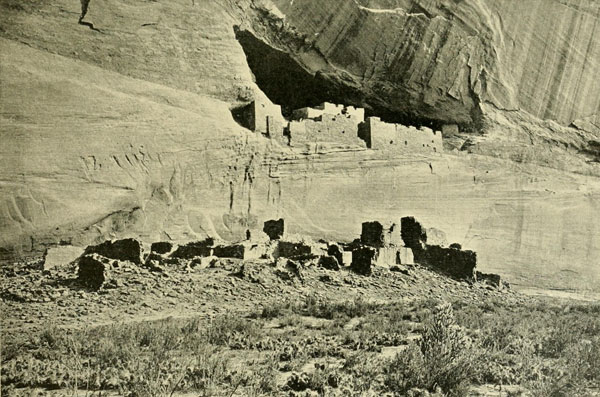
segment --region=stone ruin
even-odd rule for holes
[[[281,107],[264,100],[256,99],[241,110],[241,118],[244,126],[254,131],[270,137],[276,137],[283,134],[283,129],[286,121],[282,115]]]
[[[277,139],[290,146],[300,144],[321,142],[338,143],[349,145],[365,147],[372,149],[417,152],[443,152],[442,135],[441,131],[434,131],[426,127],[417,128],[400,124],[387,123],[382,121],[377,117],[368,117],[365,121],[365,108],[347,106],[325,102],[315,107],[306,107],[294,110],[290,121],[285,120],[282,115],[280,106],[272,104],[265,100],[256,99],[242,110],[242,123],[248,128],[274,139]]]
[[[475,252],[468,250],[462,250],[461,246],[457,244],[451,244],[448,248],[433,244],[428,244],[427,230],[417,221],[412,217],[405,217],[401,219],[402,237],[407,247],[413,251],[414,257],[416,262],[424,265],[428,265],[445,273],[451,276],[462,279],[473,279],[477,261],[477,257]]]
[[[315,241],[308,237],[286,233],[284,219],[268,220],[263,224],[263,233],[256,231],[250,234],[258,236],[234,243],[209,238],[177,244],[170,241],[153,242],[148,253],[140,241],[132,238],[104,242],[84,249],[68,246],[59,246],[48,249],[44,269],[50,271],[59,268],[58,262],[63,261],[63,267],[77,266],[78,280],[89,288],[97,289],[110,280],[115,269],[119,269],[122,263],[143,267],[154,272],[164,272],[171,266],[188,269],[211,267],[220,260],[247,261],[263,261],[265,265],[282,263],[285,267],[297,269],[303,266],[317,266],[330,270],[346,269],[365,276],[371,275],[376,268],[384,268],[406,272],[415,264],[423,265],[454,278],[485,283],[496,288],[503,288],[508,285],[497,275],[476,272],[477,256],[474,251],[464,250],[456,242],[445,248],[445,235],[439,230],[425,227],[413,217],[404,217],[396,222],[369,221],[362,223],[361,236],[350,243],[319,240]]]
[[[396,148],[405,149],[410,151],[439,152],[443,152],[442,136],[441,132],[432,130],[426,127],[417,128],[400,124],[395,124],[383,122],[377,117],[370,117],[364,123],[359,124],[358,136],[365,141],[368,148],[375,149],[381,149]]]
[[[314,108],[308,107],[301,108],[293,111],[292,116],[292,120],[317,119],[325,115],[340,115],[354,120],[359,123],[364,121],[365,112],[364,108],[358,108],[351,106],[347,106],[325,102],[324,102]]]

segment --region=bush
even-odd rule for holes
[[[390,365],[386,372],[386,384],[392,391],[406,394],[410,389],[417,388],[435,392],[439,387],[445,394],[460,396],[465,394],[466,388],[474,376],[479,354],[466,334],[465,330],[456,324],[452,307],[448,304],[443,304],[436,309],[433,316],[426,325],[424,334],[418,344],[410,344],[407,350],[397,355]]]
[[[212,320],[209,326],[203,330],[203,337],[206,343],[222,346],[228,346],[234,348],[241,348],[250,346],[256,343],[261,338],[261,329],[253,322],[235,315],[227,315],[218,317]]]
[[[348,319],[363,316],[379,307],[378,304],[366,302],[366,301],[359,297],[351,301],[339,302],[328,302],[322,301],[312,295],[307,297],[302,308],[300,310],[302,314],[318,318],[322,318],[331,320],[338,318],[344,318]]]

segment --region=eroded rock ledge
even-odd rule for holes
[[[301,2],[249,0],[235,4],[245,12],[243,31],[238,36],[259,82],[272,77],[262,66],[258,55],[278,53],[271,61],[284,59],[289,67],[291,58],[315,79],[325,82],[326,91],[315,93],[310,84],[293,100],[313,102],[301,105],[313,105],[322,100],[336,100],[365,107],[407,123],[409,118],[426,122],[457,122],[464,130],[481,128],[481,103],[488,102],[500,109],[511,110],[522,109],[540,118],[555,120],[564,125],[587,117],[596,120],[600,111],[600,83],[596,77],[600,72],[600,33],[599,28],[600,4],[594,1],[540,0],[519,4],[476,0],[440,2],[396,0],[383,2],[366,0],[306,1]],[[285,75],[279,78],[279,83],[286,87]],[[274,99],[280,94],[266,90]],[[314,98],[317,94],[327,98]]]

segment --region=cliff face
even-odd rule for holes
[[[324,2],[316,0],[299,1],[273,0],[272,4],[262,1],[263,9],[272,10],[271,18],[265,30],[265,18],[249,17],[249,24],[257,35],[288,52],[309,71],[322,73],[331,81],[353,90],[360,86],[361,98],[348,94],[348,98],[383,111],[405,114],[409,117],[445,122],[452,121],[477,128],[480,115],[479,103],[488,102],[500,109],[514,110],[522,109],[540,118],[555,120],[564,125],[583,118],[592,118],[597,127],[600,110],[600,21],[600,3],[595,1],[565,0],[533,0],[525,2],[469,0],[462,1],[418,0],[335,0]]]
[[[574,76],[564,76],[556,94],[562,99],[552,106],[529,86],[536,62],[554,62],[550,51],[530,59],[508,44],[508,16],[489,17],[474,2],[437,1],[321,2],[196,1],[146,2],[114,0],[92,1],[87,18],[100,32],[76,24],[79,3],[66,0],[40,4],[35,1],[7,0],[0,3],[0,51],[4,54],[1,67],[0,224],[0,254],[30,255],[59,242],[86,244],[112,237],[136,236],[148,241],[197,239],[209,235],[230,239],[243,238],[246,229],[258,229],[265,219],[285,217],[292,231],[347,240],[357,237],[361,221],[412,215],[448,233],[449,240],[478,251],[482,269],[500,272],[511,280],[555,286],[600,287],[600,231],[595,220],[600,200],[599,136],[592,131],[595,122],[592,95],[595,82],[587,74],[597,66],[597,39],[590,38],[588,55],[556,28],[546,35],[572,51],[564,66]],[[462,149],[434,155],[374,151],[339,143],[287,147],[246,130],[235,122],[230,110],[263,94],[255,82],[269,95],[275,95],[282,104],[301,104],[330,96],[338,102],[365,104],[384,115],[404,120],[482,124],[485,134],[448,137],[445,145]],[[576,116],[589,132],[535,117],[553,108],[564,111],[559,102],[574,104],[566,114],[552,113],[550,117],[565,123]],[[579,35],[589,34],[589,11],[557,5],[557,9],[578,14]],[[539,111],[506,111],[498,109],[531,106],[534,100],[544,105]],[[546,38],[533,32],[528,43],[541,51]],[[548,66],[538,73],[553,81],[559,70]],[[281,79],[267,87],[263,79],[275,70]],[[507,56],[523,66],[511,69]],[[498,31],[504,38],[503,46],[498,45]]]

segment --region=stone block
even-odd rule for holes
[[[170,257],[174,258],[185,259],[191,259],[197,257],[210,256],[212,252],[212,247],[214,244],[214,239],[208,237],[206,240],[190,242],[179,246],[175,251],[170,254]]]
[[[336,258],[337,261],[340,266],[343,266],[344,262],[343,255],[343,249],[339,245],[330,243],[327,247],[327,254]]]
[[[340,269],[340,265],[336,257],[330,255],[326,255],[320,257],[318,262],[319,266],[329,270],[338,270]]]
[[[131,238],[112,241],[109,240],[97,245],[88,246],[85,250],[84,255],[94,254],[94,253],[108,258],[123,261],[130,261],[136,264],[142,264],[143,260],[143,249],[142,245],[138,240]]]
[[[340,264],[343,266],[350,266],[352,262],[352,252],[350,251],[343,251],[342,254],[342,261]]]
[[[78,262],[78,280],[84,285],[94,289],[99,289],[110,277],[110,265],[102,261],[103,258],[95,254],[89,254],[91,255],[86,255],[80,258]]]
[[[244,255],[245,247],[243,244],[235,244],[231,245],[221,245],[213,247],[213,255],[220,258],[231,258],[244,259]]]
[[[403,245],[413,250],[413,252],[416,250],[423,250],[427,241],[427,234],[425,228],[413,217],[403,217],[401,220],[401,237],[404,243]]]
[[[151,244],[151,252],[161,254],[167,254],[172,251],[173,247],[173,242],[163,241],[161,242],[155,242]]]
[[[56,270],[68,267],[71,264],[77,260],[84,252],[84,248],[72,246],[57,246],[46,249],[44,256],[43,270]]]
[[[502,284],[501,276],[497,274],[488,273],[484,273],[477,271],[476,270],[475,277],[476,281],[483,282],[492,285],[496,287],[501,288],[503,287],[503,282]]]
[[[284,129],[282,121],[278,118],[273,116],[268,115],[270,116],[266,116],[266,134],[270,137],[278,137],[283,136],[283,131]]]
[[[476,253],[472,251],[464,250],[460,250],[452,248],[446,248],[434,245],[428,245],[423,253],[421,262],[452,276],[461,279],[473,279],[474,275],[474,271],[477,262]]]
[[[396,247],[381,247],[376,250],[375,265],[382,267],[386,267],[388,268],[392,266],[397,264],[398,260],[398,251]]]
[[[410,265],[414,264],[414,258],[413,254],[412,249],[411,249],[407,247],[399,247],[398,250],[398,260],[399,264],[406,265]]]
[[[279,219],[277,220],[268,220],[264,222],[263,231],[268,235],[271,240],[277,240],[283,237],[285,229],[284,223],[284,219]]]
[[[400,226],[392,222],[388,222],[383,224],[377,221],[370,222],[362,222],[361,241],[362,244],[375,247],[394,246],[398,246],[402,245],[401,230]]]
[[[352,251],[352,261],[350,266],[351,270],[358,274],[365,275],[370,275],[372,272],[372,267],[375,266],[377,252],[376,248],[365,246],[357,248]]]
[[[290,258],[313,258],[316,256],[314,252],[314,247],[308,244],[301,242],[279,241],[276,251],[275,255],[278,259],[279,257]]]

